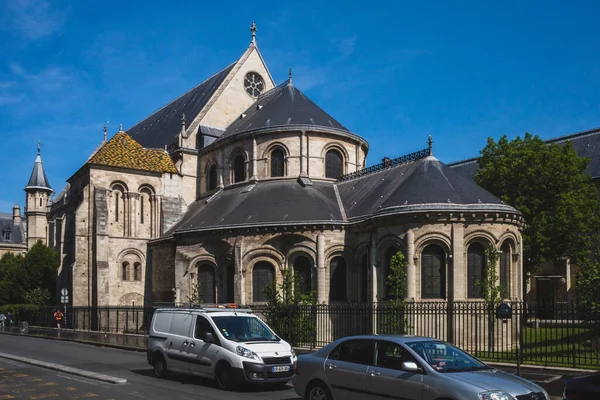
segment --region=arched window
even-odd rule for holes
[[[225,269],[225,277],[224,282],[225,286],[223,291],[224,295],[224,302],[230,303],[234,303],[234,284],[235,268],[233,264],[228,264]]]
[[[388,277],[390,273],[390,269],[392,257],[400,250],[395,247],[390,247],[385,250],[384,256],[384,264],[382,269],[383,273],[383,293],[382,300],[390,300],[390,288],[388,282]]]
[[[245,159],[243,155],[239,154],[235,156],[233,163],[233,183],[242,182],[246,180],[245,162]]]
[[[271,174],[270,172],[271,177],[284,177],[284,158],[285,156],[284,151],[280,148],[275,148],[271,151],[270,158],[270,162]]]
[[[2,234],[2,239],[6,241],[10,241],[12,237],[11,232],[11,231],[10,227],[7,226],[3,229]]]
[[[274,277],[274,268],[270,262],[262,261],[257,263],[254,267],[252,272],[253,294],[253,302],[263,302],[267,301],[265,294],[265,290],[268,286],[272,284]]]
[[[303,294],[309,293],[311,290],[311,262],[307,257],[303,256],[298,256],[294,261],[293,267],[295,275],[301,280],[301,290]]]
[[[346,276],[346,262],[344,258],[340,256],[336,256],[331,260],[330,265],[331,274],[330,285],[330,301],[346,301],[346,287],[347,283]]]
[[[123,262],[121,268],[121,279],[125,281],[129,280],[129,263],[127,262]]]
[[[198,299],[200,303],[216,303],[215,282],[215,271],[213,266],[208,264],[203,264],[198,267]]]
[[[446,277],[445,254],[444,250],[438,245],[433,244],[428,246],[423,250],[421,264],[421,298],[426,299],[441,299],[446,297]]]
[[[114,221],[119,223],[120,218],[120,214],[124,212],[125,199],[124,195],[126,191],[124,187],[119,183],[115,183],[117,184],[112,185],[111,188],[113,192],[114,206],[113,212],[114,214]]]
[[[210,191],[216,189],[218,184],[218,176],[217,165],[213,164],[209,167],[207,175],[207,191]]]
[[[134,281],[141,281],[141,265],[139,262],[135,262],[137,263],[134,263],[134,268],[133,272],[134,274],[134,278],[133,276]]]
[[[337,178],[343,174],[343,157],[339,150],[333,149],[329,149],[326,154],[326,178]]]
[[[485,278],[485,251],[482,244],[475,242],[470,245],[468,249],[467,272],[467,294],[468,298],[483,298],[483,293],[482,288],[477,283]]]
[[[500,261],[500,286],[504,289],[503,297],[510,297],[510,269],[511,259],[510,255],[511,251],[511,247],[509,243],[504,242],[501,248]]]

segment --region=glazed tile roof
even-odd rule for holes
[[[127,133],[120,131],[95,153],[88,162],[92,164],[104,165],[130,169],[164,173],[165,172],[174,173],[178,172],[170,157],[164,150],[156,149],[146,149],[130,137]]]

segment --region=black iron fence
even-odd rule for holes
[[[402,308],[383,303],[376,304],[350,303],[323,305],[273,306],[263,304],[250,306],[255,314],[266,322],[282,337],[298,347],[317,348],[341,337],[363,334],[406,334],[427,336],[451,342],[485,360],[503,362],[588,368],[600,368],[600,315],[586,313],[575,303],[530,304],[522,302],[509,302],[501,315],[497,313],[497,309],[482,302],[469,302],[424,301],[408,303]],[[146,335],[154,310],[160,306],[179,306],[172,304],[164,304],[151,307],[67,307],[62,327],[68,330],[142,335]],[[30,326],[56,328],[56,322],[53,315],[55,308],[42,308],[36,313],[18,316],[19,321],[27,321]]]

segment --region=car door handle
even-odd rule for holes
[[[190,347],[194,347],[195,345],[194,341],[193,343],[192,341],[190,344]]]
[[[186,339],[183,343],[183,345],[187,345],[188,343],[188,342]]]
[[[337,366],[333,364],[327,364],[327,368],[329,369],[333,369],[337,368]]]
[[[380,374],[380,373],[376,371],[369,371],[369,375],[373,377],[381,375]]]

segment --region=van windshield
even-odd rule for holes
[[[279,341],[280,339],[272,333],[272,331],[259,319],[255,317],[239,316],[214,316],[212,318],[218,329],[223,336],[229,340],[236,342],[267,341]]]

